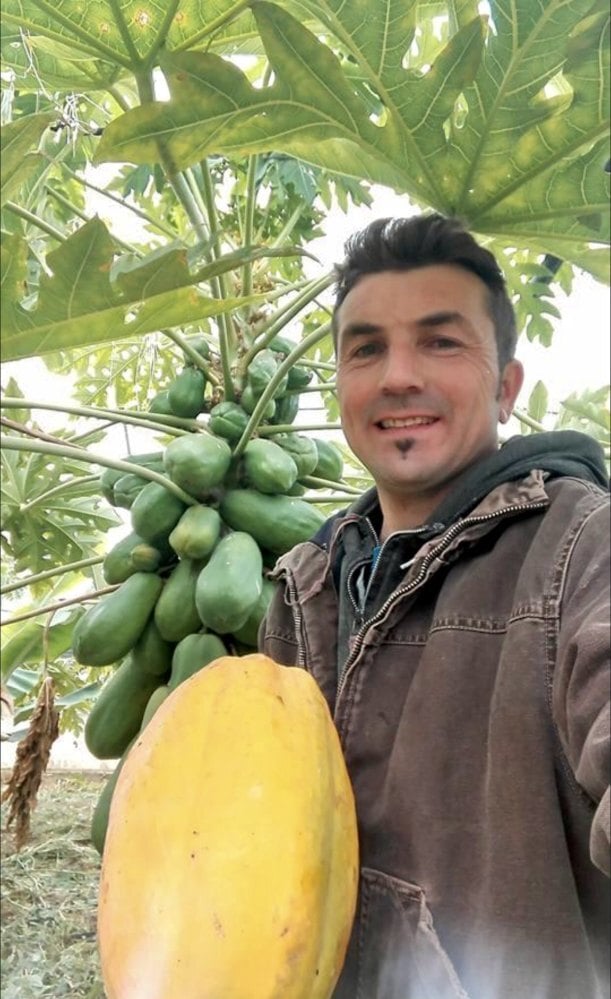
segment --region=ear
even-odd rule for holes
[[[524,370],[520,361],[513,359],[506,364],[501,376],[498,396],[499,416],[500,422],[506,422],[512,412],[524,380]]]

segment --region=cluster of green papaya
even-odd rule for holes
[[[177,685],[220,655],[249,653],[256,648],[258,628],[274,592],[268,573],[278,556],[314,534],[324,519],[318,508],[300,497],[307,489],[342,480],[342,455],[331,443],[290,431],[252,438],[239,455],[233,453],[249,419],[248,408],[255,406],[270,377],[263,350],[249,367],[240,402],[221,402],[211,408],[206,427],[174,437],[164,450],[126,458],[135,467],[132,474],[106,469],[101,476],[101,489],[109,503],[129,510],[132,531],[108,552],[103,563],[104,579],[119,588],[102,598],[78,620],[72,639],[76,661],[89,666],[120,664],[105,683],[85,723],[85,740],[89,751],[99,759],[119,759],[119,766],[104,788],[93,817],[92,840],[101,853],[112,791],[120,765],[135,739],[160,704]],[[139,466],[159,471],[193,500],[189,505],[160,483],[138,475]]]

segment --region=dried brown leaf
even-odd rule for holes
[[[18,851],[29,840],[31,814],[36,805],[37,795],[43,775],[47,768],[52,745],[59,733],[59,711],[54,705],[54,687],[52,679],[47,677],[43,682],[26,736],[17,746],[15,763],[7,785],[2,795],[2,801],[10,801],[10,808],[6,824],[7,829],[14,823],[15,846]]]

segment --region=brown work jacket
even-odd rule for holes
[[[304,667],[314,675],[333,712],[355,793],[359,823],[361,876],[358,908],[347,959],[333,999],[602,999],[608,997],[609,869],[609,497],[597,485],[571,477],[549,480],[538,471],[495,488],[467,515],[421,547],[398,588],[360,629],[337,684],[338,599],[332,570],[342,530],[358,513],[335,519],[328,543],[306,542],[279,559],[274,573],[279,585],[260,633],[260,649],[280,663]]]

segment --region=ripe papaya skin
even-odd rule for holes
[[[358,880],[358,840],[354,797],[328,707],[313,678],[305,670],[280,666],[262,655],[220,658],[187,680],[165,700],[133,746],[115,786],[102,865],[98,913],[98,933],[102,975],[108,999],[330,999],[339,976],[354,918]]]
[[[137,734],[130,742],[113,771],[106,780],[95,806],[91,821],[90,832],[91,841],[98,854],[102,857],[106,835],[111,801],[120,771],[126,760],[127,756],[137,737]]]
[[[72,647],[77,662],[89,666],[105,666],[119,661],[133,648],[144,630],[163,587],[163,582],[156,574],[139,572],[133,574],[114,592],[101,599],[79,619],[73,632]]]

